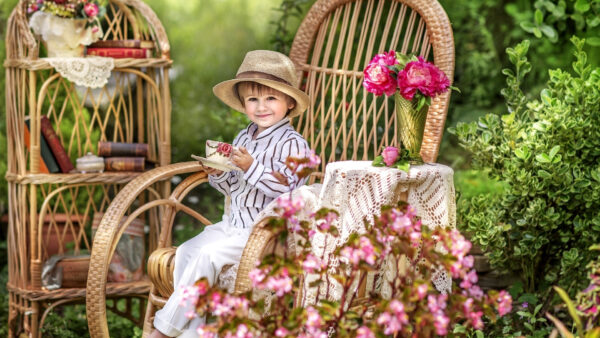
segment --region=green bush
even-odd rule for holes
[[[467,201],[464,229],[471,234],[471,239],[489,253],[491,263],[495,266],[515,273],[521,277],[527,292],[542,291],[552,283],[571,289],[584,280],[584,267],[592,258],[587,248],[600,240],[600,69],[588,66],[583,40],[574,38],[576,60],[573,64],[574,75],[559,69],[549,71],[549,80],[538,99],[527,99],[520,86],[531,67],[526,57],[529,46],[528,40],[506,51],[516,70],[504,69],[508,86],[503,90],[509,113],[501,116],[489,114],[475,122],[458,124],[451,132],[457,135],[463,147],[471,153],[475,167],[489,169],[489,176],[505,183],[505,188],[500,195],[479,195]]]

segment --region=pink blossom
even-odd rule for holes
[[[311,150],[310,153],[307,154],[309,159],[309,163],[306,166],[310,168],[317,168],[321,161],[320,157],[317,155],[316,154],[314,150]]]
[[[464,289],[468,289],[472,287],[473,284],[477,283],[478,279],[477,275],[475,270],[473,269],[464,276],[463,281],[460,283],[460,287]]]
[[[191,319],[197,316],[196,312],[191,310],[185,313],[185,317],[189,319]]]
[[[443,336],[447,334],[447,328],[450,321],[450,319],[445,315],[443,311],[438,311],[433,315],[434,319],[434,325],[436,329],[436,333],[441,336]]]
[[[364,237],[360,237],[359,241],[362,258],[368,263],[372,265],[375,264],[375,261],[377,257],[375,254],[375,251],[373,246],[371,242],[368,238],[363,236]]]
[[[421,92],[424,96],[433,97],[441,93],[445,92],[450,85],[450,82],[446,75],[438,68],[434,65],[426,61],[422,57],[418,56],[418,61],[412,61],[406,64],[405,68],[398,73],[398,86],[403,97],[408,100],[412,100],[417,91]]]
[[[307,317],[306,320],[305,325],[309,333],[316,333],[321,331],[319,330],[323,324],[323,321],[319,313],[316,309],[311,306],[310,306],[306,308],[306,313]]]
[[[235,333],[236,334],[232,334],[228,332],[225,337],[228,338],[251,338],[255,336],[249,331],[248,327],[244,324],[239,324]]]
[[[387,146],[382,152],[382,156],[384,161],[387,166],[392,166],[398,158],[399,154],[399,149],[395,147]]]
[[[384,93],[389,96],[393,94],[397,88],[397,84],[392,74],[394,73],[387,67],[398,64],[394,51],[389,52],[376,55],[368,64],[364,71],[364,78],[363,85],[367,91],[372,93],[378,96]]]
[[[504,290],[502,290],[498,295],[498,311],[500,316],[503,316],[508,313],[511,312],[512,308],[512,298],[510,294]]]
[[[402,328],[402,323],[394,316],[387,312],[382,312],[379,316],[377,320],[377,324],[384,327],[384,334],[389,335],[393,334],[401,330]]]
[[[303,270],[309,273],[313,273],[315,270],[319,271],[325,268],[326,264],[323,262],[317,257],[312,254],[309,253],[303,263]]]
[[[375,338],[375,334],[367,327],[366,326],[362,326],[356,330],[356,338]]]
[[[196,331],[200,338],[215,338],[217,337],[216,333],[212,332],[208,326],[206,325],[202,325],[198,327]]]
[[[474,328],[477,329],[483,329],[484,325],[482,319],[480,318],[484,315],[482,311],[473,311],[475,312],[470,312],[468,316],[469,321]]]
[[[467,240],[454,228],[450,233],[451,244],[451,248],[448,248],[451,254],[461,260],[465,257],[470,250],[472,246],[471,242]]]
[[[317,225],[318,229],[322,231],[326,231],[330,228],[332,223],[336,220],[337,220],[338,216],[335,212],[328,212],[324,219],[319,219]]]
[[[472,285],[468,290],[468,294],[472,297],[476,298],[477,299],[482,299],[484,296],[484,294],[480,287],[477,285]]]
[[[349,247],[344,247],[340,252],[340,256],[347,258],[354,266],[358,265],[359,262],[361,258],[360,250],[356,249],[353,248],[348,246]]]
[[[284,294],[289,293],[292,289],[293,280],[289,277],[287,268],[282,268],[282,269],[279,275],[269,277],[267,280],[266,285],[267,288],[274,291],[278,297],[282,297]]]
[[[262,270],[264,269],[254,268],[256,269],[251,270],[248,275],[251,281],[253,286],[256,287],[265,279],[266,275],[266,271]]]
[[[426,284],[420,284],[417,288],[417,296],[419,300],[423,299],[426,295],[428,290],[428,285]]]
[[[97,4],[93,3],[88,3],[83,6],[84,11],[88,17],[95,17],[99,12],[99,8]]]
[[[279,327],[275,332],[275,336],[278,337],[287,337],[285,336],[289,335],[289,331],[284,327]]]
[[[447,296],[446,294],[441,294],[436,297],[435,295],[429,295],[428,298],[428,307],[430,311],[432,313],[443,310],[446,308],[446,304]]]
[[[277,204],[280,209],[281,217],[289,220],[291,218],[304,208],[304,200],[299,196],[293,197],[289,195],[284,195],[277,198]]]

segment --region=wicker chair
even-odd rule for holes
[[[298,30],[289,55],[302,74],[303,88],[312,99],[308,111],[294,121],[295,129],[300,131],[323,160],[320,170],[322,176],[326,163],[339,160],[370,160],[386,146],[399,144],[393,100],[383,97],[376,98],[362,88],[362,70],[374,54],[390,50],[419,54],[431,60],[452,79],[454,68],[454,45],[451,27],[447,15],[436,0],[332,0],[318,0],[311,8]],[[106,337],[108,333],[105,304],[105,288],[108,265],[116,244],[125,227],[117,222],[128,212],[131,219],[148,209],[160,206],[162,211],[162,223],[158,249],[151,254],[148,265],[148,273],[153,283],[150,294],[144,329],[145,336],[152,330],[152,322],[155,311],[162,306],[173,290],[172,281],[173,260],[175,249],[171,247],[171,232],[176,213],[181,210],[205,224],[211,224],[207,219],[181,202],[186,194],[199,184],[207,182],[207,176],[197,162],[185,162],[162,167],[145,173],[126,186],[113,201],[106,213],[94,242],[87,288],[87,310],[91,337]],[[435,162],[439,149],[450,96],[449,92],[434,98],[429,109],[422,146],[421,155],[426,162]],[[260,226],[255,226],[244,251],[237,273],[235,292],[245,292],[252,286],[247,274],[263,253],[268,251],[273,243],[271,234]],[[186,173],[190,175],[177,185],[169,199],[155,200],[130,212],[137,195],[156,182]]]

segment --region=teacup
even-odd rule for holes
[[[227,165],[232,155],[233,151],[233,147],[231,144],[219,141],[207,140],[206,143],[206,159],[217,163]]]

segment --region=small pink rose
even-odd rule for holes
[[[231,155],[232,149],[233,149],[231,145],[227,143],[219,143],[217,147],[217,152],[222,155],[226,157],[230,157]]]
[[[84,5],[84,11],[88,17],[95,17],[99,12],[99,8],[97,4],[93,3],[88,3]]]
[[[392,166],[397,159],[399,155],[399,151],[398,148],[397,148],[389,146],[384,149],[382,153],[383,159],[387,166]]]

